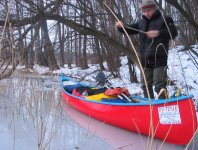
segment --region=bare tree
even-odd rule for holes
[[[66,62],[71,69],[73,63],[82,68],[87,68],[90,57],[96,56],[101,69],[106,69],[110,70],[115,76],[119,76],[120,56],[126,56],[130,59],[128,65],[131,80],[135,81],[136,75],[134,68],[138,64],[137,59],[126,37],[118,33],[114,28],[115,20],[114,16],[104,7],[104,2],[122,19],[129,24],[137,21],[141,18],[141,14],[139,10],[139,4],[142,0],[135,0],[131,1],[127,0],[50,0],[44,0],[40,1],[36,0],[15,0],[12,4],[6,0],[2,0],[0,4],[1,13],[0,16],[0,27],[6,25],[7,27],[3,35],[4,39],[9,39],[14,45],[14,53],[10,53],[12,48],[1,49],[1,53],[7,53],[6,56],[7,60],[11,60],[16,63],[12,66],[15,66],[19,63],[23,64],[28,68],[33,68],[34,64],[44,65],[53,70],[59,68],[58,63],[59,61],[62,68]],[[168,15],[172,15],[176,21],[179,31],[179,40],[184,44],[188,46],[197,42],[198,38],[198,25],[197,21],[198,15],[198,4],[197,0],[168,0],[164,1],[160,0],[155,2],[157,2],[160,8],[164,10]],[[139,44],[136,36],[131,36],[132,41],[135,46],[137,52],[139,55]],[[109,64],[107,68],[102,65],[105,60]],[[5,61],[2,61],[1,66],[5,66]],[[8,19],[5,18],[8,11]],[[6,61],[8,65],[12,61]],[[13,33],[9,31],[13,29]],[[6,45],[5,41],[2,45]]]

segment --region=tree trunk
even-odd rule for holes
[[[128,61],[128,66],[129,70],[130,80],[132,83],[138,83],[138,81],[135,69],[135,65],[132,61],[132,60],[127,57]]]
[[[105,68],[103,64],[103,59],[100,49],[99,40],[95,38],[94,39],[95,45],[96,55],[98,59],[97,58],[98,62],[96,63],[99,63],[100,69],[100,70],[104,70]]]
[[[87,37],[85,34],[83,41],[83,53],[82,62],[83,62],[82,65],[83,63],[82,69],[87,69],[88,68],[87,57]]]
[[[60,68],[58,66],[57,63],[56,58],[55,58],[53,46],[50,40],[48,32],[48,28],[47,23],[46,21],[42,21],[41,30],[42,28],[42,37],[44,44],[43,42],[44,46],[44,50],[45,56],[47,60],[49,66],[51,70],[55,70]]]
[[[64,35],[60,33],[64,33],[64,26],[62,26],[62,31],[61,29],[61,25],[59,21],[58,26],[59,39],[60,49],[60,66],[63,67],[64,67],[65,62],[64,51]]]

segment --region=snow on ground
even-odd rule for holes
[[[183,46],[179,46],[170,50],[169,49],[168,70],[168,75],[170,79],[170,80],[175,81],[174,82],[178,88],[182,89],[182,93],[184,94],[191,95],[191,93],[194,97],[195,104],[197,105],[198,101],[198,83],[197,79],[198,75],[198,70],[192,60],[191,57],[188,52],[182,52]],[[95,65],[89,64],[89,68],[83,70],[79,68],[74,65],[72,65],[72,69],[69,69],[66,64],[65,67],[55,71],[52,72],[55,74],[59,74],[63,73],[80,81],[87,81],[92,82],[89,84],[96,85],[96,83],[95,78],[97,74],[99,69],[99,65]],[[132,95],[134,94],[143,95],[141,89],[140,84],[134,83],[130,83],[127,62],[127,57],[121,57],[121,62],[122,66],[120,68],[120,72],[121,78],[112,78],[112,75],[108,78],[111,83],[113,83],[114,86],[119,87],[123,87],[127,88]],[[49,71],[49,68],[37,66],[38,65],[34,66],[34,70],[39,74],[44,74]],[[169,93],[169,97],[170,96],[175,93],[176,89],[172,86],[168,86]],[[198,49],[198,45],[193,45],[191,48],[195,50],[197,53]],[[137,72],[138,80],[140,80],[140,70],[136,68]],[[107,75],[108,77],[110,73],[106,71],[103,72]],[[198,62],[198,58],[194,56],[194,60]],[[18,66],[18,69],[20,69],[24,66]],[[107,69],[107,66],[105,62],[104,65]],[[155,95],[157,95],[156,92]]]
[[[197,79],[198,75],[198,70],[190,59],[189,53],[185,52],[178,52],[184,48],[181,46],[177,46],[179,47],[169,50],[168,69],[168,75],[170,78],[170,80],[175,81],[177,87],[181,88],[183,93],[186,94],[193,94],[195,100],[198,100],[198,83]],[[122,66],[120,69],[121,79],[119,78],[114,78],[113,80],[112,76],[109,78],[111,83],[113,83],[114,86],[125,87],[129,90],[131,94],[142,93],[142,91],[140,87],[140,84],[134,83],[130,83],[128,70],[127,63],[127,58],[122,56],[121,61]],[[90,81],[95,82],[94,78],[98,72],[94,73],[93,72],[100,69],[98,65],[89,65],[89,69],[81,70],[81,69],[74,66],[73,67],[72,69],[68,69],[66,65],[65,68],[62,68],[59,70],[54,71],[53,73],[57,73],[59,74],[64,73],[73,77],[79,78],[85,77],[85,80],[92,80]],[[195,46],[192,46],[194,50],[198,51],[198,45],[193,45]],[[137,69],[138,80],[140,80],[140,72],[138,68]],[[110,74],[107,72],[105,72],[106,76]],[[198,61],[198,58],[196,58],[196,61]],[[39,69],[38,72],[40,72]],[[41,73],[43,72],[42,70]]]
[[[181,46],[176,49],[174,49],[170,51],[169,60],[169,75],[173,81],[174,80],[177,81],[177,86],[183,89],[184,90],[183,92],[187,94],[193,94],[196,100],[198,99],[198,84],[197,80],[198,74],[198,70],[190,59],[190,56],[188,52],[177,52],[183,49]],[[198,48],[194,48],[194,50],[198,51]],[[198,58],[195,60],[198,61]],[[188,89],[185,88],[188,87]]]

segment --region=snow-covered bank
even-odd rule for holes
[[[193,94],[195,99],[198,100],[198,83],[197,79],[198,75],[198,67],[197,69],[191,58],[191,56],[188,51],[184,52],[180,52],[183,48],[184,47],[180,46],[175,49],[170,50],[169,53],[169,59],[168,63],[169,71],[169,76],[171,80],[176,81],[177,84],[176,85],[180,88],[182,88],[183,92],[187,94]],[[192,48],[196,51],[198,52],[198,50],[197,46],[193,46]],[[198,63],[198,58],[195,57],[195,59]]]
[[[182,52],[180,51],[184,48],[181,46],[177,46],[179,47],[169,50],[168,69],[168,75],[170,79],[171,80],[175,83],[177,87],[181,88],[183,93],[186,94],[190,94],[194,95],[194,99],[198,101],[198,83],[197,79],[198,75],[198,70],[192,60],[191,57],[188,52]],[[134,83],[130,83],[126,57],[121,57],[121,62],[122,66],[120,68],[121,79],[119,78],[113,79],[111,76],[110,80],[114,85],[115,86],[125,87],[129,90],[131,94],[140,93],[142,93],[142,91],[139,84]],[[97,72],[93,74],[96,70],[100,70],[98,65],[89,65],[88,69],[81,70],[81,69],[74,66],[73,67],[72,69],[68,69],[68,67],[62,68],[59,70],[54,71],[53,73],[57,73],[59,74],[64,73],[70,76],[75,77],[79,79],[85,77],[84,80],[88,80],[94,82],[95,82],[94,76],[95,77]],[[34,68],[39,72],[45,72],[38,66]],[[138,68],[136,68],[138,77],[138,80],[140,80],[140,72]],[[192,48],[196,51],[198,51],[198,46],[196,45],[192,46]],[[170,96],[171,95],[173,91],[172,92],[173,88],[170,87],[169,89],[170,91]],[[110,74],[107,72],[104,73],[108,76]],[[198,63],[198,58],[194,57],[197,59],[195,59]],[[105,62],[103,66],[106,66]]]

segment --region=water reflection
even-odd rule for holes
[[[45,149],[56,149],[65,150],[82,149],[89,150],[96,149],[101,150],[101,144],[104,149],[111,149],[106,143],[95,136],[90,139],[86,137],[89,135],[88,131],[81,127],[67,116],[65,112],[62,108],[60,93],[60,88],[59,77],[40,76],[35,77],[30,75],[16,75],[11,78],[0,81],[0,141],[1,149],[18,149],[23,150],[30,149],[28,150]]]
[[[85,128],[91,133],[97,136],[106,141],[114,148],[111,149],[118,150],[144,150],[148,149],[146,145],[147,145],[148,138],[147,136],[139,135],[136,133],[131,132],[126,130],[115,127],[104,123],[91,118],[75,110],[63,102],[63,105],[67,114],[75,121],[80,125]],[[159,140],[155,139],[152,145],[152,149],[159,150],[157,149],[166,150],[180,150],[185,148],[183,147],[176,146],[171,144],[163,143]]]

